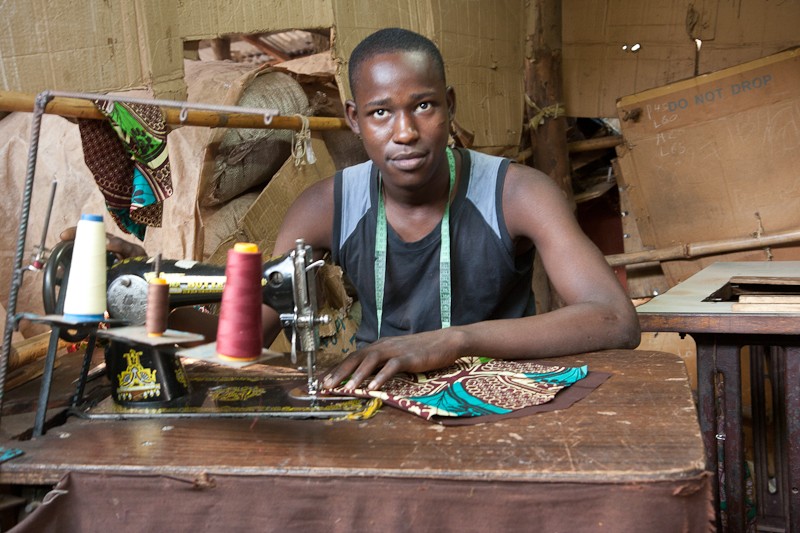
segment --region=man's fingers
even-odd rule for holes
[[[337,386],[352,373],[355,368],[361,363],[361,359],[354,354],[349,356],[330,372],[323,380],[323,386],[326,388],[332,388]]]
[[[399,367],[402,365],[397,364],[398,359],[392,359],[384,365],[381,369],[367,385],[367,389],[371,391],[379,389],[392,377],[396,374],[401,371]]]
[[[140,246],[127,241],[118,237],[107,234],[107,250],[120,256],[123,258],[129,258],[133,257],[146,256],[145,250]]]

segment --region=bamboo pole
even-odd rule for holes
[[[263,117],[251,114],[222,113],[214,111],[192,109],[186,113],[185,120],[181,121],[181,110],[176,108],[162,107],[166,123],[170,125],[188,125],[192,126],[271,129],[286,129],[298,131],[302,129],[302,118],[295,116],[274,116],[269,124],[265,124]],[[69,118],[92,119],[107,119],[89,100],[61,97],[54,97],[46,106],[45,113]],[[0,91],[0,111],[13,112],[33,112],[36,95],[12,91]],[[344,118],[335,117],[307,117],[310,130],[346,130],[350,128]]]
[[[578,153],[597,150],[614,148],[615,147],[623,142],[622,136],[612,135],[613,136],[608,136],[582,140],[568,143],[567,146],[569,153]]]
[[[703,256],[762,248],[782,244],[800,242],[800,228],[778,233],[753,237],[735,238],[675,245],[658,249],[611,255],[605,257],[610,266],[615,267],[657,261],[663,261],[693,258]]]

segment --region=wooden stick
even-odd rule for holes
[[[622,136],[611,135],[613,136],[607,136],[583,140],[571,142],[567,144],[568,151],[571,153],[577,153],[612,148],[622,143]]]
[[[778,303],[770,304],[748,303],[731,303],[731,310],[735,312],[768,313],[800,313],[800,304],[794,304]]]
[[[783,286],[800,285],[800,277],[793,277],[759,276],[734,276],[728,281],[732,284],[752,284],[770,286],[778,285]]]
[[[42,333],[12,344],[9,356],[8,367],[9,371],[16,369],[36,360],[43,358],[46,355],[50,338],[50,331]],[[58,349],[65,348],[70,343],[59,339]]]
[[[606,259],[610,266],[614,267],[654,261],[663,261],[681,259],[687,259],[702,256],[761,248],[775,245],[791,243],[800,241],[800,228],[779,233],[757,237],[735,238],[677,245],[665,248],[620,254],[608,255]]]
[[[34,363],[26,365],[9,372],[5,390],[9,391],[30,381],[39,377],[43,374],[45,364],[43,360],[40,360]],[[53,368],[58,368],[61,364],[61,358],[64,354],[64,351],[57,353]]]
[[[162,107],[166,123],[170,125],[181,125],[202,126],[214,128],[219,127],[264,129],[286,129],[298,131],[302,128],[302,120],[295,116],[275,116],[269,124],[265,124],[263,116],[250,114],[222,113],[215,111],[191,109],[187,112],[186,120],[181,122],[180,117],[181,109]],[[45,113],[71,118],[90,119],[107,119],[89,100],[60,97],[54,97],[46,106]],[[0,111],[33,112],[36,95],[12,91],[0,91]],[[346,130],[350,128],[344,118],[335,117],[308,117],[310,130]]]
[[[740,304],[791,304],[800,305],[800,295],[753,295],[741,294],[738,300]]]

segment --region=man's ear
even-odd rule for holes
[[[446,91],[446,98],[448,109],[449,118],[451,121],[455,118],[456,108],[456,97],[454,88],[451,86],[447,86]]]
[[[360,128],[357,121],[357,110],[355,102],[352,100],[346,100],[345,105],[345,117],[351,129],[356,135],[360,135]]]

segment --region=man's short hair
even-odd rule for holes
[[[420,52],[428,56],[432,62],[434,68],[445,83],[445,75],[444,62],[440,51],[431,40],[415,32],[399,28],[386,28],[377,31],[367,37],[357,45],[350,56],[348,75],[351,91],[354,94],[362,64],[373,56],[385,53],[408,52]]]

